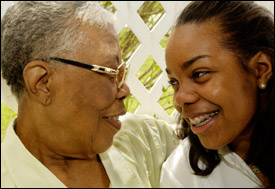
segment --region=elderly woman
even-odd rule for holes
[[[199,2],[195,1],[188,5],[179,16],[169,39],[166,51],[166,57],[167,71],[170,82],[174,89],[174,104],[182,118],[182,125],[178,135],[182,140],[180,144],[164,164],[161,177],[161,187],[205,187],[209,188],[238,187],[262,187],[275,186],[274,168],[275,170],[274,144],[274,130],[274,20],[273,15],[263,8],[252,2],[240,1],[210,1]]]
[[[123,124],[118,120],[119,116],[125,114],[126,110],[123,101],[129,94],[129,89],[125,82],[127,71],[127,65],[121,62],[121,54],[117,35],[113,25],[113,16],[96,2],[27,2],[23,1],[16,3],[8,9],[1,23],[1,63],[2,73],[13,93],[18,98],[18,116],[8,128],[5,139],[1,145],[1,187],[145,187],[158,187],[161,166],[175,146],[171,137],[171,132],[165,123],[148,117],[136,117],[127,119]]]

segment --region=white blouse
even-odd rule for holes
[[[265,187],[258,178],[248,166],[237,154],[233,152],[227,147],[225,147],[218,151],[221,161],[216,167],[210,175],[206,176],[198,176],[194,174],[192,169],[189,163],[189,155],[190,143],[188,138],[186,138],[181,141],[179,146],[175,149],[163,165],[161,173],[160,183],[160,187],[185,187],[189,188],[193,187],[204,188],[213,188],[220,187],[218,188],[229,187],[239,187],[237,188],[246,187],[246,188],[253,187]],[[206,166],[200,160],[199,165],[200,169]]]

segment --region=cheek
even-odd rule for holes
[[[63,80],[63,86],[60,86],[60,90],[63,90],[63,95],[67,97],[66,101],[70,102],[75,102],[77,106],[93,105],[97,109],[103,109],[110,105],[114,101],[116,97],[117,90],[115,80],[111,79],[106,75],[103,75],[87,71],[87,73],[80,69],[78,73],[75,69],[73,71],[69,70]],[[74,73],[70,73],[70,71],[73,72]]]
[[[224,92],[227,93],[223,95],[227,97],[227,99],[224,99],[224,103],[226,103],[228,107],[231,107],[232,115],[235,115],[236,117],[240,117],[240,119],[246,119],[246,117],[251,117],[250,113],[251,115],[255,112],[257,100],[257,91],[251,80],[244,80],[239,79],[239,82],[231,83],[232,84],[227,86],[227,91]]]
[[[79,98],[81,103],[86,104],[86,103],[93,104],[94,107],[99,110],[104,109],[111,105],[114,101],[116,97],[116,88],[113,87],[109,85],[109,86],[105,84],[106,85],[98,85],[94,87],[90,87],[82,89],[79,90],[79,94],[77,98]]]
[[[209,88],[208,92],[212,96],[208,98],[221,109],[221,113],[223,120],[222,127],[229,137],[231,132],[233,138],[240,134],[241,131],[248,126],[249,123],[255,114],[257,106],[257,90],[253,84],[253,80],[248,80],[243,79],[239,78],[238,79],[224,80],[220,80],[214,84],[212,84],[213,88]]]
[[[236,111],[232,110],[232,114],[234,114],[236,118],[236,125],[238,122],[243,124],[242,127],[244,127],[249,124],[250,120],[252,119],[256,112],[257,106],[257,91],[256,84],[255,86],[252,77],[251,80],[247,80],[242,83],[238,89],[236,89],[235,95],[232,95],[231,99],[234,99],[235,110]]]
[[[236,75],[235,77],[223,76],[219,76],[204,86],[200,88],[200,93],[205,95],[200,95],[222,108],[227,107],[231,107],[236,110],[239,109],[248,109],[256,102],[256,98],[257,90],[254,79],[252,78],[248,78],[248,77],[245,79]]]
[[[182,113],[182,109],[180,105],[178,104],[176,98],[176,94],[174,90],[173,93],[174,91],[173,99],[173,103],[176,110],[180,113]]]
[[[84,107],[88,106],[88,108],[93,108],[97,110],[100,110],[108,108],[114,102],[116,98],[117,90],[115,82],[111,81],[108,77],[100,76],[95,79],[93,78],[88,80],[88,79],[84,82],[76,84],[72,88],[71,94],[72,94],[71,98],[75,100],[77,108],[78,107]]]
[[[230,74],[224,75],[216,75],[214,79],[199,88],[201,98],[216,106],[220,109],[223,116],[224,122],[229,122],[233,124],[239,123],[248,124],[249,121],[255,113],[256,109],[257,97],[257,89],[255,83],[254,78],[250,77],[243,78],[244,73],[241,77],[237,73],[233,78]]]

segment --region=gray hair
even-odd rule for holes
[[[80,42],[85,41],[79,30],[80,26],[85,23],[102,28],[106,28],[109,24],[113,25],[115,20],[113,15],[102,7],[99,2],[83,1],[43,1],[22,1],[16,3],[8,9],[1,22],[1,66],[3,78],[7,80],[7,84],[11,86],[12,93],[19,99],[25,86],[23,76],[23,69],[29,62],[35,59],[47,57],[54,57],[63,54],[70,54]]]

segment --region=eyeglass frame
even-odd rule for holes
[[[120,67],[124,65],[125,63],[125,66],[123,74],[121,81],[118,81],[118,78],[116,77],[118,84],[117,83],[118,88],[121,88],[122,85],[125,81],[127,77],[125,76],[128,74],[129,64],[128,64],[124,62],[121,63],[116,70],[114,69],[102,66],[89,64],[81,62],[71,60],[60,58],[55,57],[52,57],[48,58],[44,58],[40,60],[44,61],[48,60],[57,61],[63,63],[72,65],[80,67],[94,71],[100,73],[108,74],[113,75],[118,75]]]

